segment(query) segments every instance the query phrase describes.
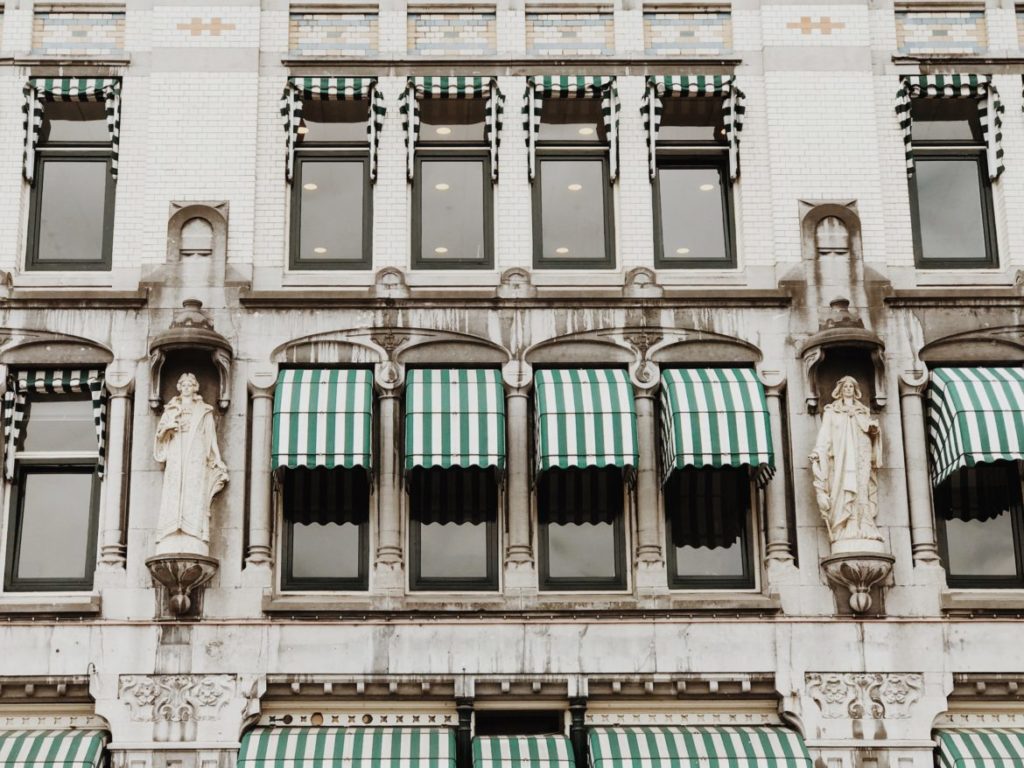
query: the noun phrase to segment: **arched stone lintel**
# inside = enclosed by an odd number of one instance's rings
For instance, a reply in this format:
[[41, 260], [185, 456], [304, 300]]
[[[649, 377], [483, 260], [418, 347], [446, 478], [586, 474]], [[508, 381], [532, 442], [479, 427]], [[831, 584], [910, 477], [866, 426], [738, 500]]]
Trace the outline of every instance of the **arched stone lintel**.
[[0, 329], [0, 338], [6, 338], [11, 342], [0, 350], [0, 363], [12, 366], [32, 365], [37, 366], [87, 366], [91, 365], [104, 366], [112, 362], [115, 357], [114, 353], [106, 346], [85, 338], [51, 333]]

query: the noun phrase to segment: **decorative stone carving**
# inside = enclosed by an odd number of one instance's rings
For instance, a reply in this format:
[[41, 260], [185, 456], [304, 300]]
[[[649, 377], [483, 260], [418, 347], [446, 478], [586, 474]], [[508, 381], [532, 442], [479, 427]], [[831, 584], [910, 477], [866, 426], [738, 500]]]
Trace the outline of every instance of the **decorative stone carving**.
[[522, 268], [511, 268], [506, 270], [501, 274], [500, 283], [496, 292], [498, 297], [503, 299], [530, 298], [536, 296], [536, 290], [532, 283], [530, 272]]
[[154, 736], [156, 741], [190, 741], [194, 739], [197, 721], [217, 720], [221, 710], [231, 696], [234, 688], [234, 675], [156, 675], [150, 676], [122, 675], [119, 681], [119, 698], [129, 706], [131, 720], [139, 722], [150, 721], [154, 723]]
[[150, 346], [150, 387], [149, 398], [150, 406], [155, 409], [161, 405], [161, 373], [168, 355], [183, 351], [196, 350], [206, 350], [219, 376], [217, 404], [222, 411], [230, 404], [231, 363], [233, 354], [232, 345], [219, 333], [215, 331], [213, 321], [209, 313], [202, 309], [202, 302], [196, 299], [185, 299], [182, 309], [175, 311], [170, 329], [155, 337]]
[[387, 267], [378, 271], [375, 276], [374, 293], [375, 298], [407, 298], [410, 294], [404, 275], [399, 269], [392, 267]]
[[911, 707], [921, 697], [923, 685], [923, 675], [919, 673], [806, 673], [805, 678], [807, 693], [818, 705], [825, 719], [905, 719], [909, 717]]
[[637, 267], [626, 273], [622, 293], [624, 298], [657, 298], [663, 296], [664, 292], [663, 288], [657, 283], [656, 274], [653, 270], [643, 267]]
[[207, 556], [176, 553], [167, 555], [157, 555], [146, 560], [146, 564], [156, 582], [163, 586], [168, 592], [167, 607], [173, 617], [180, 617], [193, 612], [193, 604], [194, 594], [207, 584], [216, 573], [219, 565], [218, 560]]

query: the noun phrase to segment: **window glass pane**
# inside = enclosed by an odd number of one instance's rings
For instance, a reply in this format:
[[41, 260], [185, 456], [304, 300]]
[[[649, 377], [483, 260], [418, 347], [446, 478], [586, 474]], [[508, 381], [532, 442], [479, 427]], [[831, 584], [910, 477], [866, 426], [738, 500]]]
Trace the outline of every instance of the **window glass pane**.
[[298, 261], [305, 263], [348, 261], [361, 261], [364, 257], [364, 187], [367, 171], [363, 161], [312, 160], [303, 159], [300, 164], [300, 224]]
[[678, 261], [682, 264], [689, 260], [719, 260], [725, 262], [730, 260], [726, 237], [726, 221], [724, 205], [724, 175], [720, 167], [681, 167], [659, 166], [657, 178], [662, 242], [662, 258], [668, 261]]
[[551, 578], [614, 578], [616, 574], [616, 560], [614, 523], [601, 523], [563, 524], [547, 523], [548, 553], [548, 573]]
[[109, 144], [111, 140], [106, 120], [105, 105], [103, 101], [97, 102], [55, 102], [45, 103], [43, 109], [43, 121], [40, 134], [40, 143], [44, 145], [48, 143], [104, 143]]
[[658, 142], [706, 142], [725, 143], [726, 139], [722, 106], [723, 98], [678, 96], [662, 98], [662, 117], [658, 133]]
[[927, 260], [982, 261], [987, 259], [982, 199], [983, 191], [979, 174], [979, 163], [976, 159], [932, 158], [915, 158], [915, 178], [922, 258]]
[[602, 100], [598, 98], [551, 98], [543, 100], [539, 136], [539, 141], [557, 141], [602, 143], [606, 142], [606, 135], [601, 107]]
[[303, 113], [297, 137], [297, 145], [309, 143], [366, 143], [368, 139], [369, 102], [364, 99], [337, 101], [308, 99], [303, 101]]
[[676, 575], [682, 577], [733, 577], [738, 578], [744, 576], [744, 551], [738, 535], [732, 542], [714, 549], [688, 547], [676, 547]]
[[25, 472], [21, 478], [21, 525], [19, 533], [20, 547], [16, 573], [19, 579], [84, 579], [92, 575], [87, 572], [93, 474], [84, 472]]
[[748, 573], [745, 540], [749, 517], [750, 499], [750, 481], [746, 468], [720, 467], [676, 469], [665, 485], [665, 501], [673, 558], [674, 575], [680, 578], [724, 578], [741, 579]]
[[605, 194], [606, 180], [603, 161], [596, 159], [566, 160], [559, 159], [540, 159], [542, 256], [546, 260], [570, 261], [575, 260], [597, 261], [606, 259]]
[[486, 256], [483, 203], [485, 199], [484, 159], [466, 160], [422, 159], [417, 182], [420, 186], [421, 204], [419, 223], [421, 232], [419, 258], [423, 261], [484, 261]]
[[57, 452], [80, 451], [98, 452], [98, 445], [91, 401], [88, 395], [57, 396], [28, 393], [26, 401], [25, 418], [22, 425], [19, 451], [53, 451]]
[[40, 263], [102, 261], [105, 219], [106, 189], [109, 173], [107, 160], [85, 161], [67, 161], [48, 158], [43, 163], [41, 177], [37, 182], [42, 185], [39, 201], [40, 208], [35, 260]]
[[945, 521], [950, 574], [965, 576], [1015, 576], [1017, 572], [1014, 549], [1014, 535], [1010, 511], [1004, 511], [997, 516], [983, 521], [954, 519]]
[[446, 142], [451, 143], [480, 142], [484, 141], [485, 107], [486, 101], [482, 99], [468, 99], [464, 98], [450, 99], [427, 98], [419, 100], [420, 130], [419, 139], [421, 143]]
[[360, 527], [352, 523], [330, 523], [292, 523], [291, 574], [293, 578], [359, 578]]
[[983, 139], [976, 100], [968, 98], [945, 99], [941, 98], [917, 98], [912, 100], [911, 108], [912, 122], [912, 142], [940, 142], [944, 141], [981, 143]]
[[420, 523], [420, 578], [467, 578], [482, 579], [488, 576], [487, 567], [488, 553], [487, 526], [483, 523], [433, 523]]

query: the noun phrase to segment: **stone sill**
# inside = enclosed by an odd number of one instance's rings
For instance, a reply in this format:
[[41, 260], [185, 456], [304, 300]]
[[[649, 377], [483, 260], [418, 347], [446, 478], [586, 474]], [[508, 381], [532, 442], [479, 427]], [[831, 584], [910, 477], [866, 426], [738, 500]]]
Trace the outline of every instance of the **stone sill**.
[[[87, 56], [70, 54], [59, 55], [26, 54], [28, 55], [14, 55], [13, 62], [19, 66], [63, 66], [117, 68], [130, 66], [131, 61], [128, 56], [118, 57], [94, 56]], [[41, 73], [31, 73], [36, 77]], [[102, 11], [102, 6], [97, 9]]]
[[78, 594], [64, 593], [57, 594], [37, 593], [7, 593], [0, 596], [0, 616], [34, 615], [83, 616], [95, 616], [101, 612], [101, 599], [98, 593], [82, 593]]
[[994, 614], [1024, 614], [1024, 590], [1016, 589], [992, 589], [980, 590], [947, 590], [942, 593], [940, 601], [941, 608], [944, 613], [961, 615]]
[[323, 67], [345, 65], [346, 71], [371, 73], [377, 76], [402, 76], [427, 69], [441, 75], [452, 73], [465, 74], [479, 74], [483, 71], [492, 76], [527, 76], [541, 74], [578, 74], [582, 69], [592, 74], [616, 74], [620, 76], [646, 76], [649, 68], [691, 68], [698, 65], [709, 74], [731, 74], [742, 62], [742, 58], [717, 56], [659, 57], [641, 54], [636, 56], [589, 56], [579, 57], [557, 56], [528, 56], [420, 57], [397, 56], [393, 57], [337, 56], [282, 57], [281, 63], [290, 69], [293, 75], [322, 74]]
[[75, 286], [64, 288], [18, 288], [8, 291], [6, 295], [0, 295], [0, 307], [27, 309], [79, 308], [84, 309], [138, 309], [147, 305], [149, 296], [146, 290], [129, 290], [99, 289]]

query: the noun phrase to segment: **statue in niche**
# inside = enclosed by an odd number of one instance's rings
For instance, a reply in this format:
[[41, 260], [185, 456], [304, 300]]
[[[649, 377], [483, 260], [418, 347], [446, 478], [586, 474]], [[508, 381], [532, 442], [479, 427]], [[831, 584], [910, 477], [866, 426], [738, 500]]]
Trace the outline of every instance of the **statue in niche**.
[[205, 403], [199, 392], [199, 382], [193, 373], [183, 373], [177, 383], [178, 394], [168, 402], [157, 426], [154, 445], [154, 457], [164, 468], [163, 487], [157, 527], [156, 555], [184, 553], [209, 555], [209, 534], [210, 506], [213, 498], [226, 484], [228, 477], [227, 469], [220, 455], [213, 415], [213, 407]]
[[[862, 402], [862, 393], [856, 380], [851, 376], [843, 376], [837, 383], [832, 393], [833, 403], [825, 406], [821, 426], [810, 458], [817, 504], [826, 525], [833, 551], [853, 548], [878, 548], [883, 539], [876, 525], [877, 509], [877, 471], [882, 461], [879, 422]], [[867, 547], [859, 547], [866, 542], [878, 542]]]

